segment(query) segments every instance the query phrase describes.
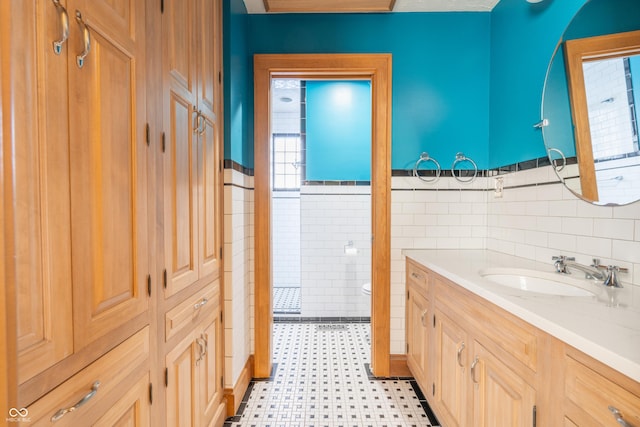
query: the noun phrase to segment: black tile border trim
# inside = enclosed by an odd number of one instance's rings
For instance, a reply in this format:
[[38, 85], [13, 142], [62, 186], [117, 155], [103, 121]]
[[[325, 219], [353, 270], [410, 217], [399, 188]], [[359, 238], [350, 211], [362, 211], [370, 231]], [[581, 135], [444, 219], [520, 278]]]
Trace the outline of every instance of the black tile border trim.
[[[478, 177], [491, 177], [521, 171], [543, 167], [552, 165], [548, 157], [541, 157], [536, 159], [520, 162], [491, 169], [478, 170]], [[391, 176], [398, 177], [413, 177], [413, 169], [394, 169]], [[433, 170], [418, 170], [419, 176], [431, 177], [435, 177], [437, 171]], [[453, 177], [452, 173], [450, 169], [442, 169], [439, 177]], [[469, 177], [473, 175], [473, 170], [455, 170], [465, 177]], [[577, 157], [566, 157], [566, 165], [572, 165], [577, 164]]]
[[242, 165], [233, 160], [229, 159], [224, 159], [224, 169], [232, 169], [237, 171], [245, 175], [250, 176], [254, 176], [254, 170], [253, 168], [249, 168]]
[[287, 317], [289, 316], [278, 317], [274, 316], [273, 319], [274, 323], [308, 323], [312, 324], [321, 323], [370, 323], [371, 319], [370, 317], [309, 317], [295, 316]]

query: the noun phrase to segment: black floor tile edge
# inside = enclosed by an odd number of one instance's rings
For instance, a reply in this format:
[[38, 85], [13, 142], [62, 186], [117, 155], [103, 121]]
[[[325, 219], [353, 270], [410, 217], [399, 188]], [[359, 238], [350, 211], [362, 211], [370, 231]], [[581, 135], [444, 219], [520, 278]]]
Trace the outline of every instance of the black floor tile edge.
[[234, 416], [226, 418], [225, 422], [223, 427], [231, 427], [232, 423], [236, 423], [241, 421], [242, 417], [252, 391], [256, 384], [256, 383], [261, 382], [273, 381], [275, 377], [278, 367], [278, 363], [273, 363], [270, 377], [266, 378], [252, 378], [242, 399], [241, 403], [238, 408], [237, 412]]
[[370, 323], [371, 319], [370, 317], [287, 317], [278, 317], [274, 316], [273, 321], [277, 323]]
[[428, 418], [431, 425], [434, 427], [440, 426], [440, 424], [432, 409], [430, 407], [423, 393], [414, 379], [410, 383]]

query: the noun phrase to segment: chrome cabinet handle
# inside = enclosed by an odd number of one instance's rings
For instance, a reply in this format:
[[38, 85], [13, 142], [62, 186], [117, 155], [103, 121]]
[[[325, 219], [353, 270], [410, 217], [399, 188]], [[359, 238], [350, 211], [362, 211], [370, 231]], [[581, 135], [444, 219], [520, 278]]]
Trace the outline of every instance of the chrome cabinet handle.
[[193, 132], [199, 134], [197, 135], [201, 135], [204, 133], [205, 129], [205, 120], [200, 110], [196, 110], [195, 105], [193, 108], [193, 113], [195, 114], [193, 128]]
[[68, 14], [66, 10], [59, 0], [52, 0], [57, 10], [60, 19], [61, 33], [60, 40], [53, 40], [53, 49], [55, 54], [58, 55], [62, 52], [62, 45], [67, 41], [69, 34], [69, 21]]
[[85, 59], [90, 52], [91, 46], [91, 40], [89, 28], [83, 20], [80, 12], [76, 10], [76, 20], [80, 26], [83, 34], [83, 39], [84, 51], [76, 57], [77, 61], [77, 67], [82, 68], [85, 62]]
[[197, 358], [195, 362], [197, 366], [204, 357], [205, 351], [203, 342], [202, 338], [197, 338], [196, 341], [197, 346], [198, 344], [199, 349], [199, 353]]
[[633, 425], [629, 423], [624, 420], [622, 415], [618, 409], [612, 406], [608, 406], [608, 408], [611, 412], [618, 423], [619, 424], [624, 427], [633, 427]]
[[457, 351], [457, 362], [460, 367], [464, 367], [464, 366], [461, 361], [461, 354], [464, 349], [465, 349], [465, 344], [463, 341], [460, 345], [460, 346]]
[[411, 275], [414, 279], [418, 279], [421, 278], [421, 275], [418, 274], [414, 272], [412, 272]]
[[100, 385], [100, 381], [95, 381], [92, 386], [92, 390], [83, 397], [74, 405], [68, 408], [64, 408], [57, 411], [51, 418], [51, 422], [55, 422], [59, 420], [68, 413], [76, 410], [85, 404], [94, 397], [97, 392]]
[[198, 115], [199, 113], [199, 119], [201, 119], [201, 125], [199, 121], [198, 131], [198, 135], [202, 135], [205, 132], [206, 128], [206, 121], [204, 116], [199, 110]]
[[472, 377], [472, 381], [476, 384], [478, 383], [475, 378], [475, 369], [479, 361], [479, 357], [477, 356], [476, 356], [470, 367], [470, 372]]
[[425, 317], [427, 313], [427, 312], [426, 308], [422, 313], [421, 316], [421, 322], [423, 327], [426, 327], [425, 321]]
[[202, 335], [201, 333], [201, 339], [202, 339], [204, 343], [204, 347], [203, 358], [208, 352], [208, 339], [207, 335], [203, 333]]
[[194, 305], [194, 310], [198, 310], [199, 309], [208, 303], [208, 299], [204, 297], [203, 296], [202, 300], [195, 304]]

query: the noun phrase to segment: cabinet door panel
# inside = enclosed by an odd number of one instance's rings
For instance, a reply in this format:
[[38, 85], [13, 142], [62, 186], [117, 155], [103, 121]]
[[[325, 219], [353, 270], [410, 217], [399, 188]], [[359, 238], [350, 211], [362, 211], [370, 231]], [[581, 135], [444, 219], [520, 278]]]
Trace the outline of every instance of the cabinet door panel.
[[198, 206], [196, 180], [197, 182], [197, 140], [194, 136], [192, 124], [192, 104], [186, 99], [174, 92], [170, 92], [169, 118], [170, 128], [168, 149], [164, 156], [165, 174], [165, 248], [165, 262], [168, 276], [165, 296], [170, 296], [196, 282], [199, 276], [198, 247]]
[[435, 358], [436, 366], [436, 400], [442, 408], [442, 418], [449, 424], [455, 426], [465, 426], [467, 417], [468, 382], [466, 373], [468, 372], [467, 367], [469, 362], [466, 356], [469, 351], [466, 332], [457, 324], [442, 312], [436, 309], [436, 354]]
[[408, 351], [407, 358], [408, 364], [419, 383], [426, 388], [427, 355], [428, 329], [428, 304], [426, 299], [412, 287], [409, 292], [407, 326]]
[[220, 320], [220, 309], [219, 306], [215, 309], [216, 316], [213, 322], [206, 327], [201, 335], [206, 344], [206, 353], [200, 363], [200, 370], [198, 378], [201, 382], [200, 389], [200, 406], [204, 419], [203, 424], [206, 426], [221, 408], [223, 393], [223, 388], [221, 383], [222, 375], [222, 334]]
[[505, 364], [476, 342], [474, 346], [474, 353], [478, 360], [475, 371], [474, 386], [474, 409], [475, 421], [473, 425], [491, 427], [533, 426], [533, 409], [535, 405], [535, 390]]
[[166, 396], [167, 426], [195, 427], [199, 425], [199, 416], [197, 412], [197, 370], [196, 362], [199, 349], [194, 341], [193, 334], [190, 334], [167, 355], [166, 360], [168, 372], [168, 385], [166, 389]]
[[165, 50], [164, 67], [165, 77], [170, 76], [173, 87], [195, 95], [196, 69], [193, 29], [195, 24], [195, 15], [194, 2], [189, 0], [181, 1], [165, 1], [165, 9], [162, 18], [163, 35], [165, 39]]
[[198, 13], [198, 28], [199, 32], [197, 49], [198, 77], [198, 92], [199, 108], [208, 115], [219, 115], [218, 96], [217, 90], [220, 86], [219, 78], [220, 66], [220, 50], [218, 46], [220, 42], [219, 38], [221, 35], [221, 9], [219, 0], [196, 0]]
[[69, 197], [69, 159], [66, 69], [66, 53], [68, 45], [63, 45], [62, 55], [53, 54], [52, 41], [60, 39], [59, 19], [55, 6], [51, 1], [32, 0], [14, 3], [13, 20], [24, 23], [23, 38], [15, 43], [20, 43], [20, 72], [16, 90], [14, 114], [15, 151], [13, 161], [15, 182], [13, 200], [4, 207], [14, 212], [17, 312], [17, 344], [19, 356], [18, 382], [22, 383], [36, 374], [52, 366], [73, 352], [73, 338], [71, 308], [71, 253]]
[[135, 385], [125, 392], [121, 399], [116, 402], [94, 425], [94, 427], [146, 427], [150, 426], [149, 380], [148, 373], [140, 378]]
[[72, 234], [74, 274], [74, 299], [75, 335], [77, 346], [82, 347], [148, 310], [148, 298], [146, 292], [146, 278], [148, 273], [147, 210], [146, 180], [148, 151], [145, 140], [144, 17], [141, 3], [130, 0], [137, 8], [134, 15], [137, 22], [135, 35], [123, 38], [108, 16], [98, 20], [92, 20], [92, 9], [88, 9], [85, 18], [91, 32], [91, 50], [82, 68], [75, 63], [75, 55], [70, 55], [69, 64], [71, 88], [70, 111], [74, 124], [71, 128], [71, 178]]
[[201, 150], [199, 157], [201, 163], [199, 167], [199, 187], [201, 194], [199, 198], [202, 202], [200, 213], [200, 236], [202, 236], [201, 249], [201, 263], [202, 269], [201, 276], [213, 274], [215, 279], [220, 276], [221, 262], [222, 233], [221, 226], [221, 182], [222, 176], [221, 169], [219, 132], [216, 123], [204, 116], [204, 131], [201, 136], [200, 144]]

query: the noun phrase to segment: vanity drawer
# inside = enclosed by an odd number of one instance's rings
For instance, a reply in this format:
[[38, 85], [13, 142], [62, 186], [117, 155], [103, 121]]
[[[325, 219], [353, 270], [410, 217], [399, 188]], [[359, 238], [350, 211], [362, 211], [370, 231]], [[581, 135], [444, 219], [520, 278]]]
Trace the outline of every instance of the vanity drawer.
[[[578, 426], [605, 426], [618, 427], [625, 424], [617, 421], [618, 416], [631, 426], [640, 426], [640, 405], [639, 384], [634, 393], [616, 383], [622, 383], [615, 378], [623, 376], [614, 372], [608, 373], [607, 378], [580, 361], [577, 360], [570, 355], [565, 355], [566, 368], [565, 375], [565, 394], [566, 398], [565, 411], [565, 416]], [[619, 411], [617, 416], [613, 413], [612, 409]]]
[[406, 268], [406, 277], [407, 287], [412, 286], [420, 292], [426, 297], [427, 297], [429, 281], [429, 272], [425, 269], [409, 259], [407, 259]]
[[169, 311], [165, 315], [165, 340], [167, 341], [181, 331], [196, 323], [205, 317], [211, 311], [211, 307], [219, 306], [220, 281], [216, 280], [206, 287], [185, 300]]
[[[27, 425], [34, 426], [72, 426], [91, 425], [111, 408], [122, 396], [123, 392], [131, 388], [142, 372], [148, 371], [149, 345], [149, 326], [141, 330], [54, 389], [28, 407], [28, 416], [31, 420]], [[68, 410], [76, 405], [74, 409], [62, 414], [63, 410]]]
[[529, 324], [497, 307], [491, 303], [461, 288], [453, 282], [439, 276], [435, 276], [436, 295], [436, 306], [443, 310], [466, 320], [470, 328], [489, 340], [482, 340], [484, 345], [492, 351], [506, 353], [532, 371], [537, 373], [538, 365], [538, 331]]

